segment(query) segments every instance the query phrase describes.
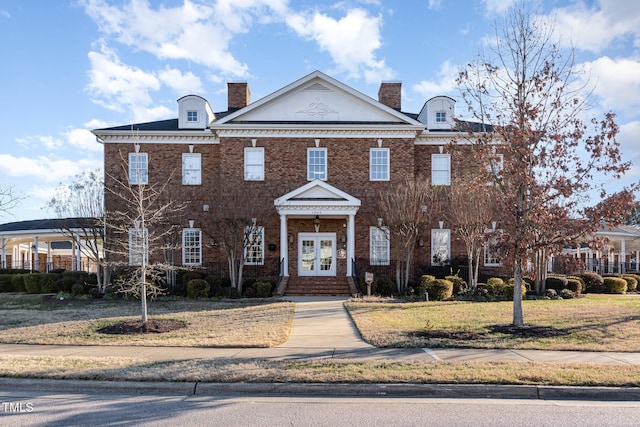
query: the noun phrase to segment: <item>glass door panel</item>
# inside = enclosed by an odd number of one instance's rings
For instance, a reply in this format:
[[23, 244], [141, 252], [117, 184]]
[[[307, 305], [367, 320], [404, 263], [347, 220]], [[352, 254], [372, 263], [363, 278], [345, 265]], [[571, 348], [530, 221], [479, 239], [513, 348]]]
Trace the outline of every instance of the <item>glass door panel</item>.
[[299, 233], [299, 247], [298, 251], [299, 259], [298, 275], [302, 276], [334, 276], [336, 273], [336, 254], [335, 250], [336, 244], [336, 237], [335, 233]]

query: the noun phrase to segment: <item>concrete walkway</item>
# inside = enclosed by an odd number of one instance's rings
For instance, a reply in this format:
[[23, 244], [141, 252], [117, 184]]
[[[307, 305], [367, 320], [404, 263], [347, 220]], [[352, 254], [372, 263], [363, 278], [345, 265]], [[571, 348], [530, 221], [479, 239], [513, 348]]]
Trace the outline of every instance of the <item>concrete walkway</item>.
[[133, 357], [151, 360], [207, 359], [218, 358], [244, 360], [251, 359], [272, 360], [295, 359], [330, 359], [385, 360], [468, 361], [509, 361], [555, 363], [587, 363], [640, 365], [640, 353], [563, 351], [480, 349], [381, 349], [372, 346], [363, 341], [343, 305], [346, 298], [336, 297], [292, 297], [287, 299], [297, 303], [289, 341], [274, 348], [223, 348], [173, 347], [107, 346], [30, 345], [26, 344], [0, 344], [0, 354], [93, 357]]

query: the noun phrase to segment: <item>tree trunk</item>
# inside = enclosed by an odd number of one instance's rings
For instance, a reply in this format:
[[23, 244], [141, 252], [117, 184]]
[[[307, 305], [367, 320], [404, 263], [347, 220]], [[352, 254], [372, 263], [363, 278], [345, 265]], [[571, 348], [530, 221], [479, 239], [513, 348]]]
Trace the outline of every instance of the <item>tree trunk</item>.
[[142, 277], [141, 292], [141, 314], [142, 312], [141, 319], [142, 323], [146, 326], [148, 319], [147, 307], [146, 276], [146, 266], [143, 260], [143, 265], [141, 277]]
[[472, 249], [468, 247], [467, 248], [468, 268], [468, 272], [469, 288], [471, 291], [475, 291], [476, 287], [476, 281], [474, 275], [474, 254]]
[[514, 288], [513, 311], [513, 326], [524, 326], [524, 321], [522, 301], [522, 259], [518, 258], [515, 260], [514, 271]]

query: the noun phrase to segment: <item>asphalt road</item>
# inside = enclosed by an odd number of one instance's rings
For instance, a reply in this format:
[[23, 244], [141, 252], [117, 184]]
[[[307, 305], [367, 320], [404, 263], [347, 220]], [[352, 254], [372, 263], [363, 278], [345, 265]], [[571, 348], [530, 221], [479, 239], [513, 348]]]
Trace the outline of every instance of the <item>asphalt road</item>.
[[640, 419], [640, 402], [601, 402], [568, 400], [554, 401], [506, 399], [473, 399], [390, 397], [353, 397], [232, 395], [128, 394], [103, 392], [64, 393], [52, 391], [0, 390], [0, 425], [55, 426], [210, 426], [430, 426], [614, 426], [637, 426]]

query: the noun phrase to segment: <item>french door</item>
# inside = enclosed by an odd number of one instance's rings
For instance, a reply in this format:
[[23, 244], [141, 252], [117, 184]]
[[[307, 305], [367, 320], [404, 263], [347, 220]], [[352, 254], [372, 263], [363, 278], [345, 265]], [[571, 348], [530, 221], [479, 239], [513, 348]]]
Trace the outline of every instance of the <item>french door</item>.
[[336, 233], [299, 233], [298, 252], [298, 276], [336, 276]]

